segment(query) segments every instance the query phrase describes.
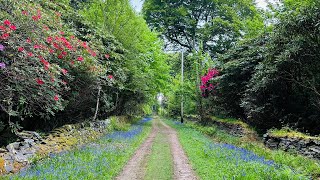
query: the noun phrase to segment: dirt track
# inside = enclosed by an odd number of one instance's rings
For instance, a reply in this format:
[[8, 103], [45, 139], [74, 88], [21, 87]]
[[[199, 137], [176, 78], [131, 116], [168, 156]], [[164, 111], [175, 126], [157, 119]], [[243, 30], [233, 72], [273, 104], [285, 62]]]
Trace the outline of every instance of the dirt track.
[[151, 148], [152, 150], [152, 145], [157, 134], [160, 133], [166, 135], [166, 139], [170, 145], [171, 153], [173, 161], [174, 167], [174, 172], [173, 176], [175, 180], [194, 180], [198, 179], [191, 167], [189, 163], [188, 159], [179, 142], [178, 137], [176, 131], [167, 125], [158, 118], [157, 117], [153, 120], [152, 127], [152, 131], [145, 142], [144, 142], [129, 161], [120, 174], [116, 179], [119, 180], [137, 180], [144, 179], [148, 157], [152, 153]]

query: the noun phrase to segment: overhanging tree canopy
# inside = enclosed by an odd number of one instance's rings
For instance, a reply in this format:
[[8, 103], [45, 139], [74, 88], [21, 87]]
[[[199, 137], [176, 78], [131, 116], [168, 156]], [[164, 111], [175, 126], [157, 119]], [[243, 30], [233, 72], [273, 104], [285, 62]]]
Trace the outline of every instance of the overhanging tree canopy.
[[252, 0], [237, 1], [235, 0], [230, 1], [222, 0], [194, 0], [180, 1], [170, 0], [166, 1], [156, 0], [146, 0], [144, 4], [143, 11], [146, 20], [151, 27], [152, 28], [160, 32], [168, 42], [191, 51], [198, 48], [202, 42], [204, 51], [210, 51], [213, 56], [216, 53], [221, 53], [228, 49], [237, 39], [246, 33], [249, 33], [248, 20], [255, 20], [260, 19], [258, 26], [263, 26], [263, 22], [259, 16]]

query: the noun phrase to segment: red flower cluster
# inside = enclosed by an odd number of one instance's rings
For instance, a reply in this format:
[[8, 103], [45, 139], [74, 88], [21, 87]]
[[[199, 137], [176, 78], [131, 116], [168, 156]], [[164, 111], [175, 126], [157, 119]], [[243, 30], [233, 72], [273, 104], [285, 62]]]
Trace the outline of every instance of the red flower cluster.
[[37, 12], [37, 15], [32, 16], [32, 19], [35, 21], [39, 21], [40, 20], [42, 16], [41, 17], [41, 12], [39, 9]]
[[0, 38], [0, 39], [4, 39], [5, 40], [9, 38], [10, 36], [10, 34], [11, 32], [16, 30], [17, 28], [16, 26], [12, 24], [9, 20], [4, 20], [3, 23], [3, 25], [0, 25], [0, 32], [2, 32]]
[[97, 55], [96, 52], [95, 52], [91, 49], [89, 48], [91, 47], [89, 47], [87, 42], [83, 42], [79, 40], [78, 41], [84, 49], [86, 49], [88, 53], [92, 55], [94, 57]]
[[108, 75], [108, 76], [109, 79], [113, 79], [114, 78], [113, 75]]
[[216, 69], [209, 69], [207, 74], [201, 77], [201, 82], [200, 89], [202, 93], [203, 98], [208, 96], [208, 92], [213, 92], [214, 88], [215, 89], [217, 85], [218, 84], [214, 85], [211, 83], [208, 82], [211, 80], [215, 77], [219, 75], [219, 71]]
[[44, 81], [41, 79], [37, 78], [36, 80], [37, 84], [42, 85], [44, 84]]
[[55, 101], [59, 101], [59, 96], [57, 95], [55, 95], [54, 98]]
[[46, 71], [47, 70], [50, 68], [50, 63], [47, 61], [41, 56], [39, 56], [40, 61], [44, 66]]
[[61, 72], [65, 75], [69, 72], [65, 69], [61, 69]]

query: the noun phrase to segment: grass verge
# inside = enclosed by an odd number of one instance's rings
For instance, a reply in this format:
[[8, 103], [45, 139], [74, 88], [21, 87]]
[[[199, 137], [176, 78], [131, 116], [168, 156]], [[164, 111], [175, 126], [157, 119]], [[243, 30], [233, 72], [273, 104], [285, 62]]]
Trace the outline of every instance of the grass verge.
[[[232, 136], [223, 131], [218, 129], [214, 126], [210, 127], [204, 127], [191, 123], [187, 123], [186, 125], [182, 125], [176, 122], [166, 120], [165, 122], [176, 129], [179, 135], [179, 139], [183, 147], [186, 152], [193, 167], [202, 179], [311, 179], [310, 174], [315, 178], [320, 170], [318, 162], [301, 156], [296, 156], [288, 154], [282, 151], [272, 151], [263, 147], [263, 144], [256, 142], [250, 142], [238, 137]], [[209, 137], [203, 134], [211, 135]]]
[[50, 158], [44, 160], [37, 163], [29, 169], [22, 171], [18, 174], [10, 177], [5, 177], [8, 179], [71, 179], [111, 179], [116, 176], [140, 145], [146, 138], [150, 132], [151, 128], [150, 118], [145, 118], [137, 124], [132, 126], [128, 131], [118, 131], [108, 134], [97, 141], [84, 146], [72, 151], [59, 154], [51, 155]]
[[145, 180], [155, 180], [153, 179], [169, 180], [173, 179], [173, 162], [170, 149], [170, 145], [165, 134], [159, 133], [158, 133], [155, 139], [152, 147], [152, 151], [150, 157], [148, 158], [147, 167], [145, 178]]

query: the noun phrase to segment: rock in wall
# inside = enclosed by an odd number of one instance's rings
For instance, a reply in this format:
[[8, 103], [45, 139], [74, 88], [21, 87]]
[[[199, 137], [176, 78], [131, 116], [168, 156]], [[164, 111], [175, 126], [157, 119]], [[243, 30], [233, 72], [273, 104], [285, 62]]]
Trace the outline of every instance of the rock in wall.
[[264, 142], [265, 146], [269, 147], [271, 149], [280, 149], [286, 151], [291, 151], [296, 152], [299, 154], [312, 158], [320, 160], [320, 140], [316, 138], [310, 138], [306, 139], [302, 138], [284, 137], [276, 137], [272, 136], [268, 133], [266, 133], [263, 137]]

